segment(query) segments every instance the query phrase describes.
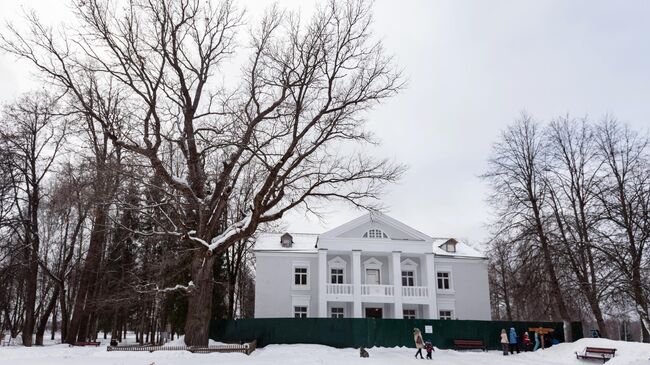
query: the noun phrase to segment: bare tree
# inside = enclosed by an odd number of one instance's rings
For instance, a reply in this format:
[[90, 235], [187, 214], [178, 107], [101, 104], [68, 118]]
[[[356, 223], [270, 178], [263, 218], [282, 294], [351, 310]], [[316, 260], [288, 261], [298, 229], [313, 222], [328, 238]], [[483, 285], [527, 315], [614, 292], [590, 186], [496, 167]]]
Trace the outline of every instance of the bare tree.
[[625, 291], [634, 302], [636, 311], [641, 320], [642, 337], [644, 342], [650, 342], [650, 322], [648, 308], [648, 257], [647, 246], [650, 239], [650, 220], [648, 214], [650, 210], [650, 163], [648, 151], [648, 138], [637, 133], [611, 119], [607, 119], [598, 126], [596, 137], [599, 153], [604, 165], [605, 174], [597, 195], [603, 207], [604, 222], [599, 226], [601, 245], [595, 246], [608, 257], [608, 262], [616, 266], [624, 279], [621, 283]]
[[54, 125], [58, 121], [56, 99], [44, 93], [25, 95], [15, 103], [6, 107], [2, 117], [4, 123], [7, 127], [0, 130], [0, 141], [3, 145], [2, 149], [12, 151], [9, 161], [13, 165], [11, 178], [13, 186], [17, 221], [20, 227], [17, 233], [21, 248], [25, 253], [25, 317], [23, 325], [23, 345], [31, 346], [36, 317], [35, 311], [37, 295], [39, 251], [41, 246], [39, 227], [39, 210], [43, 194], [42, 189], [44, 180], [50, 171], [66, 133], [65, 124]]
[[521, 118], [503, 132], [500, 139], [493, 147], [492, 155], [488, 161], [488, 172], [482, 176], [491, 184], [493, 191], [493, 200], [499, 212], [499, 220], [509, 229], [514, 229], [524, 234], [520, 238], [537, 246], [541, 253], [540, 258], [547, 276], [550, 289], [549, 293], [559, 316], [564, 321], [565, 338], [570, 340], [570, 313], [565, 301], [556, 265], [555, 249], [549, 237], [549, 216], [547, 206], [550, 205], [549, 192], [546, 176], [548, 169], [548, 152], [539, 125], [524, 113]]
[[[181, 221], [174, 232], [164, 232], [192, 242], [198, 246], [191, 267], [193, 290], [189, 299], [185, 341], [190, 345], [206, 345], [213, 290], [212, 275], [214, 253], [219, 254], [238, 241], [253, 234], [260, 224], [281, 218], [284, 213], [298, 206], [310, 209], [317, 200], [341, 199], [366, 208], [377, 196], [383, 183], [396, 180], [403, 168], [384, 161], [376, 161], [355, 153], [341, 153], [346, 143], [374, 142], [364, 129], [363, 112], [397, 92], [402, 86], [400, 74], [395, 71], [391, 58], [385, 56], [381, 43], [372, 40], [370, 5], [364, 1], [328, 2], [304, 25], [297, 15], [270, 8], [260, 25], [252, 29], [250, 36], [251, 53], [238, 87], [229, 93], [213, 84], [218, 67], [235, 49], [236, 30], [241, 26], [242, 15], [230, 0], [217, 3], [189, 0], [132, 1], [122, 7], [98, 0], [76, 1], [76, 13], [81, 23], [77, 30], [70, 30], [57, 37], [34, 16], [30, 16], [30, 34], [25, 35], [11, 26], [2, 39], [2, 48], [32, 62], [45, 75], [76, 98], [75, 105], [101, 125], [114, 144], [143, 158], [166, 185], [179, 194], [176, 206]], [[258, 178], [242, 219], [225, 227], [221, 225], [229, 202], [241, 190], [242, 178], [254, 172]], [[112, 95], [112, 102], [128, 113], [118, 120], [106, 118], [100, 111], [107, 106], [107, 95]], [[184, 163], [176, 169], [166, 163], [165, 153], [180, 153]], [[174, 151], [164, 150], [166, 141], [174, 144]]]
[[585, 297], [603, 337], [608, 337], [601, 306], [608, 284], [606, 271], [599, 268], [605, 263], [593, 246], [597, 243], [592, 240], [600, 218], [600, 209], [596, 195], [601, 173], [601, 162], [597, 155], [595, 141], [591, 127], [586, 120], [578, 122], [567, 117], [557, 119], [550, 123], [548, 130], [550, 161], [548, 181], [551, 208], [555, 219], [555, 228], [551, 237], [561, 244], [557, 246], [575, 277], [574, 281], [578, 289]]

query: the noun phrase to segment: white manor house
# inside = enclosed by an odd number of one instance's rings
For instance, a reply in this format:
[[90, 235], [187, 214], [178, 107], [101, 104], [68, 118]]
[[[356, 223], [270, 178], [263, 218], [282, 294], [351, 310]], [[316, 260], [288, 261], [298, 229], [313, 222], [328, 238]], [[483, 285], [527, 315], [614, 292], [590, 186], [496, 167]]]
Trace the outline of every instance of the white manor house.
[[322, 234], [262, 233], [257, 240], [254, 249], [256, 260], [255, 318], [281, 317], [396, 318], [490, 320], [490, 311], [487, 266], [487, 259], [473, 248], [453, 238], [432, 238], [382, 213], [369, 213]]

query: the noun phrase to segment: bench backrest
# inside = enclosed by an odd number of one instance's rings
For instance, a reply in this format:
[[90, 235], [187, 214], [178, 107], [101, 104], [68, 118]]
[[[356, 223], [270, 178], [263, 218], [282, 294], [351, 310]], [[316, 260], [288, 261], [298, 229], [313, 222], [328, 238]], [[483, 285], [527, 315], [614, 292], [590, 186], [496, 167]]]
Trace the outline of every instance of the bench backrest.
[[585, 352], [599, 353], [610, 354], [614, 354], [616, 351], [616, 349], [610, 348], [606, 348], [590, 347], [586, 347]]

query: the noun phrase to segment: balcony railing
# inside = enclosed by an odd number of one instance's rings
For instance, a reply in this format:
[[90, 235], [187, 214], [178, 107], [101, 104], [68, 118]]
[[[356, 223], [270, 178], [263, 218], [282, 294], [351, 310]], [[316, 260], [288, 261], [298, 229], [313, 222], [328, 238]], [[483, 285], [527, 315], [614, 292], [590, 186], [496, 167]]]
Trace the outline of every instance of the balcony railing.
[[394, 285], [361, 285], [361, 296], [384, 296], [388, 297], [390, 296], [394, 296]]
[[428, 288], [426, 287], [414, 286], [404, 286], [406, 287], [402, 287], [402, 296], [405, 297], [427, 297], [428, 295]]
[[327, 294], [336, 295], [352, 295], [353, 291], [353, 285], [351, 284], [327, 284], [326, 287], [326, 292]]

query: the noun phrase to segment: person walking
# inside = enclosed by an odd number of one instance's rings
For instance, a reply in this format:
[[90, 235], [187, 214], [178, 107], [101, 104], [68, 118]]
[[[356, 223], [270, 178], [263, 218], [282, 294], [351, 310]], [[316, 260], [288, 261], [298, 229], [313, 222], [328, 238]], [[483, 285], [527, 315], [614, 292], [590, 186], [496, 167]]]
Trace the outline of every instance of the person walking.
[[415, 355], [416, 359], [417, 358], [419, 353], [420, 358], [423, 359], [422, 351], [424, 347], [424, 342], [420, 331], [418, 328], [414, 328], [413, 331], [414, 340], [416, 347], [418, 350]]
[[502, 329], [500, 337], [501, 338], [500, 343], [501, 341], [503, 351], [503, 355], [506, 356], [508, 355], [508, 351], [509, 343], [508, 337], [505, 329]]
[[514, 354], [513, 353], [515, 349], [518, 354], [520, 352], [518, 342], [518, 338], [515, 330], [512, 326], [510, 329], [509, 336], [509, 346], [510, 354]]
[[426, 358], [428, 359], [432, 359], [432, 352], [435, 351], [431, 342], [430, 341], [426, 341], [425, 344], [425, 349], [427, 354]]
[[533, 351], [537, 351], [538, 350], [540, 346], [540, 342], [539, 335], [536, 331], [534, 334], [534, 339], [535, 343]]

